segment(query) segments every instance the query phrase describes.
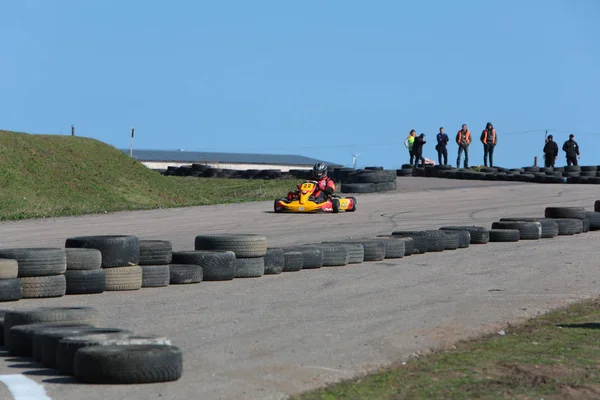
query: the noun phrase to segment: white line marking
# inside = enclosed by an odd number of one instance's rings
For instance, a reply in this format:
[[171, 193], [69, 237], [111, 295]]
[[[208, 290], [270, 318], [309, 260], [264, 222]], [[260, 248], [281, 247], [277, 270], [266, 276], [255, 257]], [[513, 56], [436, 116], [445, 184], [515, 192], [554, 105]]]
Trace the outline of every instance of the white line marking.
[[12, 395], [15, 400], [52, 400], [46, 393], [44, 387], [33, 380], [21, 374], [14, 374], [12, 375], [0, 375], [0, 382], [3, 382]]

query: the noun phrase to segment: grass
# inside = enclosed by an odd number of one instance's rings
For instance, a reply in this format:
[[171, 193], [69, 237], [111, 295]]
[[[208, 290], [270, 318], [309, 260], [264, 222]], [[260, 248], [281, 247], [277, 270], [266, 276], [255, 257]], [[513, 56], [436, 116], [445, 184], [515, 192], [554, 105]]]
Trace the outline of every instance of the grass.
[[348, 400], [377, 399], [385, 400], [418, 399], [591, 399], [600, 398], [600, 300], [589, 300], [547, 314], [517, 326], [509, 326], [504, 336], [488, 335], [480, 339], [458, 343], [455, 349], [435, 352], [428, 356], [407, 361], [405, 365], [401, 365], [373, 374], [293, 397], [292, 400]]
[[139, 162], [130, 158], [118, 149], [96, 140], [82, 137], [51, 135], [34, 135], [0, 130], [0, 220], [12, 220], [86, 214], [118, 211], [193, 206], [251, 201], [271, 200], [286, 194], [294, 185], [296, 181], [284, 180], [246, 180], [165, 176], [149, 169]]

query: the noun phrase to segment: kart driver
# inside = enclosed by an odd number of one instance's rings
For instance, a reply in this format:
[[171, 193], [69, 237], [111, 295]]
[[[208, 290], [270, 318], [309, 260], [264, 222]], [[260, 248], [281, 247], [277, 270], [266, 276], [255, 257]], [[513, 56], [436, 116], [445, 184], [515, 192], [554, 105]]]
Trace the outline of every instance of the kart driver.
[[[315, 190], [313, 194], [314, 200], [317, 203], [321, 203], [325, 201], [334, 193], [335, 189], [335, 185], [333, 180], [327, 176], [328, 169], [327, 165], [321, 162], [317, 162], [313, 167], [312, 172], [312, 178], [317, 182]], [[293, 200], [299, 193], [299, 191], [288, 192], [288, 199]]]

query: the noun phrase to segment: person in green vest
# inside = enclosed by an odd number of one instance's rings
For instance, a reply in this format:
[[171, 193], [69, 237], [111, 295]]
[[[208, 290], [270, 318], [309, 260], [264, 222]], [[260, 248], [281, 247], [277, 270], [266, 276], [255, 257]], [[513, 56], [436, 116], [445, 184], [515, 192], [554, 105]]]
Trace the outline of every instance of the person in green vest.
[[413, 161], [415, 157], [413, 151], [413, 146], [416, 135], [416, 131], [414, 129], [410, 131], [410, 132], [404, 143], [405, 147], [407, 148], [409, 152], [410, 160], [409, 164], [413, 165]]

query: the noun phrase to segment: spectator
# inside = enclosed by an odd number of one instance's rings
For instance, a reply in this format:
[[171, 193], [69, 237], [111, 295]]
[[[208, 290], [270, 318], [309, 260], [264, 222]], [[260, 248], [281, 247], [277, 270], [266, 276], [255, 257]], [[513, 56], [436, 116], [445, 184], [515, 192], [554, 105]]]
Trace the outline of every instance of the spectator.
[[563, 145], [562, 149], [565, 151], [567, 164], [569, 166], [573, 165], [577, 166], [579, 161], [577, 161], [580, 157], [579, 147], [577, 143], [574, 139], [574, 135], [570, 133], [569, 138]]
[[404, 143], [405, 147], [407, 148], [409, 152], [410, 160], [409, 164], [413, 164], [414, 155], [412, 150], [413, 148], [413, 144], [416, 136], [416, 132], [413, 128], [410, 132]]
[[467, 125], [463, 123], [461, 131], [460, 129], [456, 136], [456, 140], [458, 147], [457, 168], [461, 167], [460, 166], [460, 161], [463, 150], [465, 154], [464, 164], [464, 168], [468, 168], [468, 149], [471, 142], [471, 132], [467, 129]]
[[481, 137], [481, 141], [484, 147], [484, 166], [487, 167], [487, 163], [488, 155], [489, 153], [489, 166], [493, 168], [493, 154], [494, 150], [497, 140], [496, 132], [491, 122], [488, 122], [485, 129], [482, 132]]
[[553, 140], [553, 135], [548, 135], [545, 145], [543, 149], [545, 162], [545, 168], [554, 167], [555, 161], [558, 157], [559, 148], [557, 144]]
[[[439, 165], [447, 165], [447, 157], [448, 159], [447, 147], [446, 147], [449, 140], [448, 135], [444, 133], [444, 128], [440, 126], [439, 132], [437, 135], [437, 142], [436, 149], [438, 153], [438, 157]], [[444, 161], [442, 164], [442, 155]]]
[[426, 142], [425, 139], [425, 134], [421, 133], [419, 136], [414, 139], [413, 148], [413, 153], [415, 158], [415, 162], [413, 168], [413, 172], [417, 167], [420, 161], [421, 161], [421, 165], [423, 165], [424, 167], [425, 161], [422, 154], [423, 150], [423, 147]]

